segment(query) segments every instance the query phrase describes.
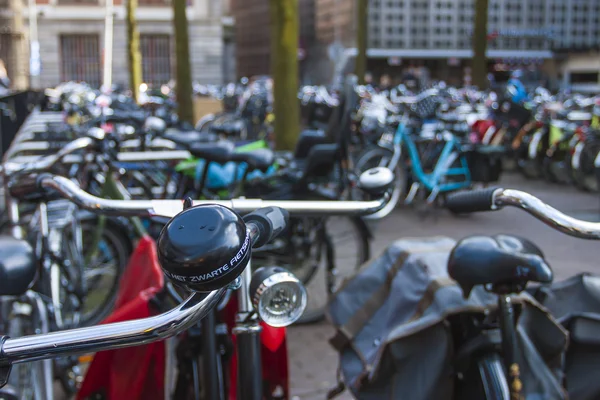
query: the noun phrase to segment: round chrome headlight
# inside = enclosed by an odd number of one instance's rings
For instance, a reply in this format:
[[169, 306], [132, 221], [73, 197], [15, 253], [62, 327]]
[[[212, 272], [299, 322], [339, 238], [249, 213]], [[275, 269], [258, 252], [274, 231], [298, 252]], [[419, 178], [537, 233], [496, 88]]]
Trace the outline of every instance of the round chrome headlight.
[[276, 327], [282, 327], [289, 326], [300, 318], [306, 308], [307, 302], [307, 293], [303, 284], [291, 273], [285, 269], [280, 267], [264, 267], [257, 270], [253, 275], [249, 293], [254, 307], [262, 321], [271, 326]]

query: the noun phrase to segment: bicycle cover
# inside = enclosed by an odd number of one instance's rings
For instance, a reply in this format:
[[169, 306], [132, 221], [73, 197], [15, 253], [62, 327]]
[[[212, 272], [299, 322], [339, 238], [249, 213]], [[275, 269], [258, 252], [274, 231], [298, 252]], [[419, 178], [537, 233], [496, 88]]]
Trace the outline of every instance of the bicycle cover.
[[[96, 353], [88, 370], [80, 390], [77, 394], [77, 399], [85, 399], [89, 398], [115, 400], [163, 400], [165, 396], [165, 345], [164, 340], [144, 345]], [[164, 285], [164, 277], [158, 262], [155, 242], [146, 235], [140, 241], [132, 255], [120, 281], [114, 312], [101, 323], [110, 323], [150, 317], [157, 313], [151, 302], [155, 295], [161, 291]]]
[[[340, 378], [357, 399], [455, 400], [460, 398], [455, 392], [456, 372], [455, 353], [462, 343], [455, 344], [460, 339], [453, 337], [452, 325], [458, 315], [475, 314], [484, 315], [486, 310], [493, 311], [497, 308], [496, 296], [477, 286], [468, 299], [464, 299], [461, 289], [447, 274], [447, 261], [455, 240], [444, 237], [400, 239], [391, 245], [378, 257], [369, 261], [334, 294], [327, 307], [327, 313], [337, 332], [330, 342], [339, 352]], [[519, 312], [517, 334], [520, 351], [518, 357], [526, 399], [564, 399], [565, 395], [561, 385], [561, 363], [567, 343], [566, 333], [547, 311], [528, 294], [524, 293], [513, 298]]]
[[583, 400], [595, 400], [600, 398], [600, 381], [597, 374], [600, 369], [600, 277], [587, 274], [579, 274], [567, 280], [531, 289], [530, 291], [558, 320], [569, 332], [569, 344], [566, 354], [565, 366], [566, 386], [570, 399]]

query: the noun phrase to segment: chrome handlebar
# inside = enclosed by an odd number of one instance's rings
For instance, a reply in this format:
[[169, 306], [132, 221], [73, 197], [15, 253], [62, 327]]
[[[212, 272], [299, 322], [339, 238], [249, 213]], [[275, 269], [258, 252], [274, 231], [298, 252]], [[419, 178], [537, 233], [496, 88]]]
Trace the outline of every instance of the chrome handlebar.
[[[182, 303], [170, 311], [156, 316], [130, 321], [113, 323], [52, 333], [14, 338], [3, 337], [0, 343], [0, 366], [83, 353], [95, 352], [154, 342], [178, 334], [201, 320], [221, 299], [227, 288], [222, 288], [206, 294], [194, 293]], [[175, 200], [138, 201], [134, 200], [110, 200], [96, 197], [84, 191], [67, 178], [46, 174], [38, 177], [37, 184], [38, 189], [52, 189], [83, 208], [106, 215], [135, 216], [155, 216], [172, 217], [183, 210], [183, 202]], [[272, 206], [284, 208], [294, 214], [364, 214], [377, 212], [385, 205], [390, 195], [385, 194], [380, 200], [368, 201], [265, 201], [259, 199], [235, 199], [224, 201], [197, 201], [193, 204], [222, 204], [242, 213], [254, 211], [258, 208]]]
[[147, 344], [173, 336], [192, 326], [205, 317], [212, 308], [217, 305], [227, 289], [223, 288], [207, 294], [195, 293], [173, 309], [160, 315], [136, 320], [106, 324], [45, 334], [6, 339], [2, 345], [2, 352], [0, 356], [0, 362], [9, 364], [34, 361], [62, 356], [101, 351], [137, 345]]
[[25, 163], [21, 163], [8, 161], [3, 164], [1, 168], [3, 173], [7, 178], [18, 174], [23, 175], [45, 171], [49, 169], [66, 156], [76, 151], [92, 147], [94, 144], [94, 139], [87, 137], [81, 137], [68, 143], [61, 149], [57, 153], [45, 156], [33, 161]]
[[[165, 217], [172, 218], [183, 210], [183, 202], [179, 200], [113, 200], [96, 197], [82, 190], [77, 184], [66, 178], [48, 174], [40, 176], [38, 184], [41, 188], [54, 190], [80, 207], [96, 213], [111, 216]], [[328, 200], [318, 201], [296, 200], [269, 200], [240, 198], [227, 200], [210, 200], [194, 201], [193, 205], [212, 204], [223, 205], [243, 214], [248, 213], [263, 207], [279, 207], [287, 210], [290, 214], [299, 215], [367, 215], [375, 213], [383, 208], [389, 200], [389, 194], [385, 193], [380, 199], [368, 201], [336, 201]]]
[[513, 206], [524, 210], [539, 220], [551, 227], [559, 231], [568, 235], [580, 238], [592, 240], [600, 240], [600, 223], [596, 223], [577, 219], [569, 216], [550, 206], [531, 194], [522, 191], [510, 189], [496, 189], [493, 195], [493, 202], [496, 207]]
[[567, 235], [590, 240], [600, 240], [600, 223], [585, 221], [571, 217], [550, 206], [531, 194], [518, 190], [498, 188], [488, 188], [478, 190], [458, 192], [454, 193], [447, 197], [446, 207], [455, 213], [466, 213], [497, 210], [505, 206], [517, 207], [527, 212], [547, 225]]

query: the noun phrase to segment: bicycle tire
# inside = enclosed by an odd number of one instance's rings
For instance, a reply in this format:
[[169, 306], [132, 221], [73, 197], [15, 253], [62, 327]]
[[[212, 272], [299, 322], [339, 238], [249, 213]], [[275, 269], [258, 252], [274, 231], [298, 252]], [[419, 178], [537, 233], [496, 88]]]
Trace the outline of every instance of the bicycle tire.
[[[116, 299], [120, 278], [126, 266], [132, 251], [132, 247], [131, 240], [112, 223], [108, 220], [102, 235], [102, 241], [105, 241], [113, 252], [117, 255], [115, 265], [116, 269], [114, 279], [111, 284], [108, 292], [100, 306], [95, 309], [89, 316], [82, 316], [81, 323], [82, 326], [89, 326], [97, 324], [108, 316], [113, 309]], [[96, 228], [94, 220], [86, 220], [82, 222], [82, 230], [85, 234], [86, 230], [91, 231]]]
[[582, 191], [593, 192], [597, 192], [600, 188], [597, 181], [594, 163], [597, 156], [600, 151], [600, 146], [596, 144], [586, 144], [581, 154], [579, 164], [577, 168], [573, 168], [572, 175], [575, 186]]
[[[318, 275], [315, 274], [305, 282], [309, 295], [309, 303], [305, 312], [297, 323], [300, 324], [305, 324], [318, 322], [324, 319], [326, 305], [331, 295], [336, 292], [346, 279], [351, 277], [362, 265], [370, 259], [370, 234], [364, 221], [359, 218], [345, 217], [355, 228], [359, 234], [360, 240], [357, 244], [359, 248], [360, 257], [356, 260], [355, 266], [347, 269], [348, 274], [340, 274], [338, 265], [342, 264], [345, 266], [350, 264], [336, 259], [336, 254], [344, 253], [343, 248], [336, 244], [335, 239], [341, 240], [339, 236], [337, 238], [330, 234], [326, 234], [325, 238], [319, 239], [324, 241], [324, 246], [322, 250], [326, 269], [323, 271], [326, 273], [324, 290], [322, 290], [319, 299], [319, 293], [314, 294], [319, 288], [314, 286], [320, 281], [313, 279]], [[330, 285], [329, 279], [334, 279], [337, 281], [332, 285]], [[324, 269], [324, 265], [320, 265], [320, 269]], [[337, 272], [333, 273], [334, 268]]]

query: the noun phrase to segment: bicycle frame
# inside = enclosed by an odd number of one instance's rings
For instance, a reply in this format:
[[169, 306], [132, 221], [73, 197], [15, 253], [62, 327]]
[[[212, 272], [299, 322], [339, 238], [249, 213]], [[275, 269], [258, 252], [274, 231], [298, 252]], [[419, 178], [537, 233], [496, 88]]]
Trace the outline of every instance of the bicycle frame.
[[[423, 170], [418, 149], [411, 137], [405, 125], [402, 122], [398, 127], [396, 134], [395, 141], [398, 140], [401, 145], [404, 144], [408, 151], [408, 155], [411, 162], [413, 175], [418, 181], [422, 185], [429, 191], [435, 193], [444, 193], [466, 188], [471, 185], [471, 181], [470, 172], [466, 160], [460, 153], [460, 142], [453, 135], [446, 139], [446, 142], [433, 170], [431, 173], [427, 173]], [[461, 182], [443, 182], [444, 178], [449, 176], [461, 176], [465, 179]], [[455, 162], [458, 157], [462, 166], [452, 168], [451, 165]]]

